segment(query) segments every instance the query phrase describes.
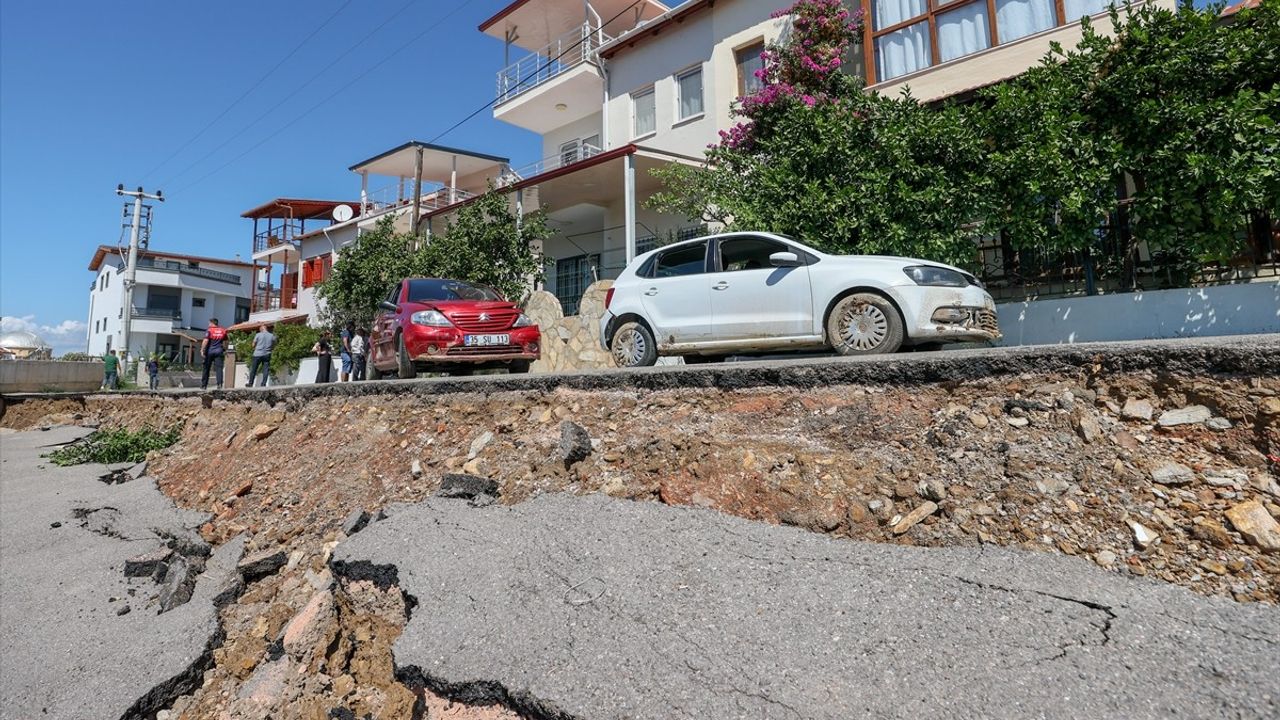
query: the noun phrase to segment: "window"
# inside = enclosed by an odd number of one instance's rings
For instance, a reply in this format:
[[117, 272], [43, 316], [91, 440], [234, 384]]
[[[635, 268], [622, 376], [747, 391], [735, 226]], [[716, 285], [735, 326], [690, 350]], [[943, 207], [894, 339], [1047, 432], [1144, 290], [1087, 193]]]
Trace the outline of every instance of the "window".
[[250, 307], [243, 298], [237, 298], [237, 303], [234, 312], [235, 324], [246, 322], [249, 320], [250, 312]]
[[1055, 0], [901, 0], [863, 0], [872, 20], [868, 27], [870, 54], [869, 82], [885, 81], [1028, 36], [1105, 10], [1112, 0], [1061, 0], [1061, 5]]
[[687, 71], [676, 76], [677, 101], [677, 120], [680, 121], [701, 115], [704, 109], [703, 92], [703, 81], [702, 68], [698, 67]]
[[581, 299], [586, 289], [595, 279], [600, 260], [600, 254], [590, 254], [561, 259], [556, 261], [555, 286], [555, 295], [561, 302], [565, 315], [577, 315]]
[[205, 298], [192, 298], [192, 308], [205, 308], [206, 304]]
[[327, 279], [331, 273], [332, 263], [332, 253], [305, 259], [302, 263], [302, 287], [307, 288], [313, 287]]
[[782, 243], [767, 238], [757, 237], [735, 237], [720, 242], [721, 270], [731, 272], [746, 270], [773, 269], [769, 257], [774, 253], [792, 250]]
[[644, 137], [656, 132], [656, 108], [654, 91], [652, 87], [632, 95], [633, 107], [633, 137], [638, 138]]
[[763, 86], [763, 81], [756, 73], [763, 70], [764, 65], [761, 55], [764, 51], [764, 42], [758, 42], [747, 47], [737, 50], [735, 54], [738, 76], [738, 92], [740, 96], [752, 95], [760, 90]]
[[705, 273], [705, 260], [707, 245], [705, 241], [699, 243], [678, 247], [659, 254], [655, 268], [654, 276], [658, 278], [673, 277]]

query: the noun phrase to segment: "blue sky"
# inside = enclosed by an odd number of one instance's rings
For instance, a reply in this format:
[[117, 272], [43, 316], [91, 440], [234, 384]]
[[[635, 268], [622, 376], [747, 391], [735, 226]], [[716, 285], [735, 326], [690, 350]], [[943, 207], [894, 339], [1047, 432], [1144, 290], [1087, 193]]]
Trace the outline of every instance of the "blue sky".
[[[168, 200], [156, 209], [152, 247], [212, 256], [249, 256], [252, 224], [239, 213], [277, 196], [358, 199], [359, 179], [346, 167], [410, 139], [429, 140], [493, 97], [495, 74], [502, 64], [502, 43], [479, 33], [476, 25], [507, 4], [508, 0], [280, 0], [268, 2], [180, 3], [24, 2], [0, 2], [0, 309], [6, 328], [34, 328], [61, 352], [83, 349], [91, 254], [98, 244], [119, 242], [122, 199], [114, 194], [117, 183], [163, 189]], [[517, 165], [538, 159], [538, 136], [496, 121], [486, 111], [439, 142], [506, 155]], [[332, 20], [256, 89], [177, 156], [156, 169], [331, 16]], [[235, 138], [240, 130], [296, 91], [292, 98]], [[372, 72], [367, 71], [407, 42], [411, 44]], [[342, 58], [359, 40], [390, 19], [382, 28]]]

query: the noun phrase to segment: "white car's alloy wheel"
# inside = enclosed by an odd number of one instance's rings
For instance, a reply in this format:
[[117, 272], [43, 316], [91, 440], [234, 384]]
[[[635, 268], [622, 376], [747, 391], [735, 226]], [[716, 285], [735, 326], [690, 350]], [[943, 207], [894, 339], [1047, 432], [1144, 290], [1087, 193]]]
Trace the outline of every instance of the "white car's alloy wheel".
[[636, 367], [653, 365], [658, 357], [652, 337], [646, 328], [634, 321], [623, 324], [614, 334], [610, 343], [610, 350], [616, 365], [620, 367]]

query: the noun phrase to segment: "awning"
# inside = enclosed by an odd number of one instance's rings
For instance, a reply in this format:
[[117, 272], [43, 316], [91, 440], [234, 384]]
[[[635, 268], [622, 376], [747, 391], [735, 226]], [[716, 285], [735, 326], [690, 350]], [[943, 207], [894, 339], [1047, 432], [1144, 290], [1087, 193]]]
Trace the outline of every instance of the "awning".
[[356, 173], [408, 178], [415, 177], [418, 149], [423, 151], [422, 176], [424, 180], [447, 184], [455, 170], [459, 178], [482, 173], [495, 177], [499, 175], [509, 162], [507, 158], [415, 141], [411, 141], [354, 165], [348, 169]]
[[307, 312], [293, 315], [286, 316], [273, 320], [252, 320], [234, 324], [226, 328], [229, 332], [253, 329], [263, 325], [292, 324], [301, 323], [306, 321], [308, 317]]

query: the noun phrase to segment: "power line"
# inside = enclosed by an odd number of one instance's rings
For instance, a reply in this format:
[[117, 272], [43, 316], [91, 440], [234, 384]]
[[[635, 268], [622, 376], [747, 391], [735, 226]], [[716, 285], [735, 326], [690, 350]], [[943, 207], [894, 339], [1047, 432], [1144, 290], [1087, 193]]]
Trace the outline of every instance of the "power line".
[[401, 52], [441, 25], [447, 20], [475, 0], [464, 0], [460, 4], [444, 15], [421, 32], [397, 48], [378, 62], [371, 66], [308, 109], [294, 116], [290, 121], [231, 159], [195, 180], [182, 186], [176, 193], [196, 185], [238, 161], [281, 133], [346, 91], [346, 86], [370, 74], [388, 62]]
[[346, 0], [340, 7], [295, 46], [280, 60], [265, 73], [250, 87], [227, 106], [215, 117], [171, 154], [150, 170], [144, 174], [144, 179], [150, 176], [163, 167], [193, 144], [234, 108], [265, 82], [270, 76], [290, 59], [303, 47], [351, 4], [354, 0]]
[[299, 94], [311, 84], [324, 75], [332, 68], [415, 4], [416, 0], [409, 0], [390, 16], [303, 83], [297, 86], [294, 91], [201, 157], [188, 165], [165, 181], [162, 185], [170, 184], [221, 150], [265, 119], [272, 116], [275, 112]]
[[[589, 39], [585, 36], [571, 45], [555, 57], [548, 60], [528, 75], [518, 80], [516, 87], [520, 87], [529, 80], [535, 77], [549, 66], [576, 49]], [[436, 142], [471, 120], [481, 113], [493, 107], [499, 99], [495, 97], [444, 131], [438, 134], [427, 142], [432, 143]], [[602, 29], [645, 0], [634, 0], [631, 4], [600, 25]]]

